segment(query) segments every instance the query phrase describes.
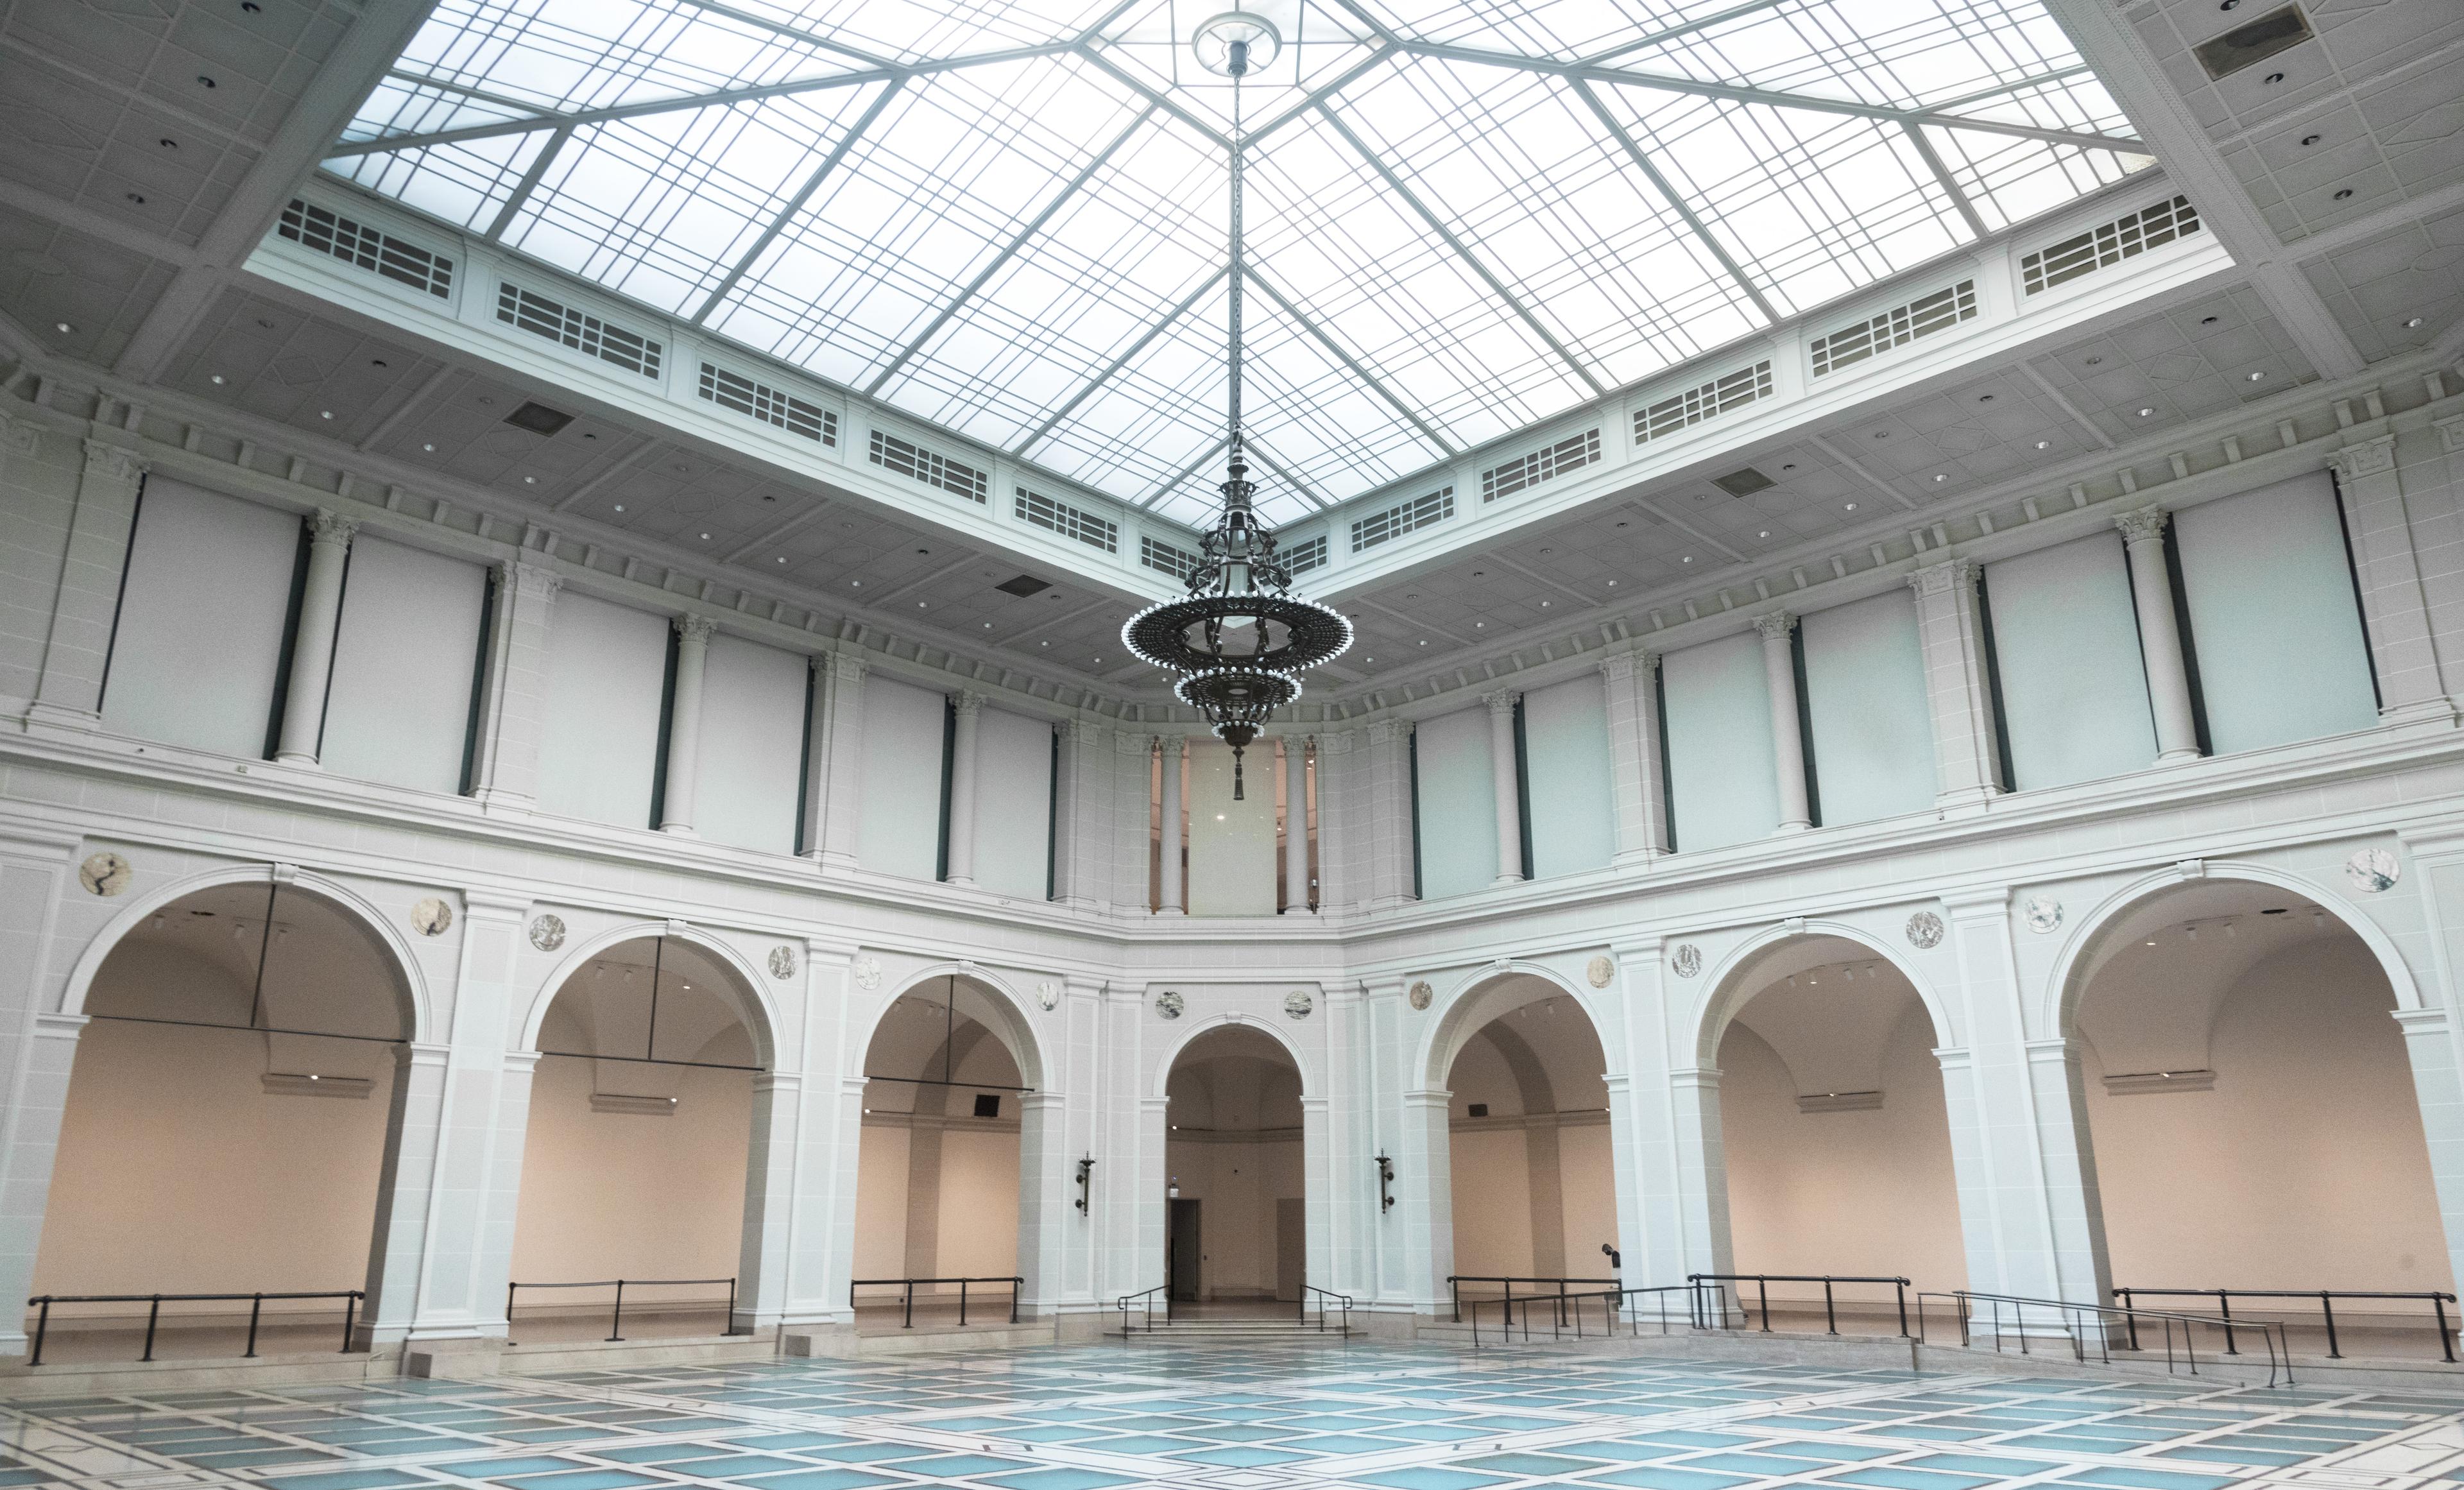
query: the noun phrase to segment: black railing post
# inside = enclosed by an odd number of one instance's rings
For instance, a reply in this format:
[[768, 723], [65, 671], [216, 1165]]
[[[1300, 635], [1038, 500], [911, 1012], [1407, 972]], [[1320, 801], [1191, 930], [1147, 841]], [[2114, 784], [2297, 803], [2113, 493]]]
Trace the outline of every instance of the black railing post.
[[1895, 1289], [1900, 1326], [1901, 1338], [1910, 1338], [1908, 1329], [1905, 1290], [1909, 1285], [1909, 1281], [1903, 1278], [1895, 1281]]
[[610, 1343], [623, 1341], [621, 1333], [621, 1319], [623, 1293], [626, 1282], [620, 1279], [615, 1282], [616, 1294], [613, 1312], [611, 1318], [611, 1335], [607, 1338]]
[[1019, 1323], [1020, 1295], [1023, 1291], [1023, 1278], [1014, 1277], [1009, 1280], [1012, 1284], [1012, 1298], [1009, 1323], [1014, 1326]]
[[52, 1301], [50, 1296], [44, 1296], [38, 1302], [38, 1321], [29, 1363], [30, 1368], [42, 1364], [41, 1357], [47, 1332], [48, 1319]]
[[2127, 1288], [2115, 1289], [2116, 1294], [2122, 1299], [2127, 1323], [2129, 1348], [2135, 1352], [2141, 1348], [2138, 1338], [2136, 1314], [2131, 1290]]
[[2224, 1324], [2228, 1355], [2238, 1355], [2233, 1324], [2230, 1312], [2229, 1290], [2217, 1289], [2216, 1294], [2219, 1301], [2220, 1314]]
[[[728, 1310], [723, 1333], [734, 1334], [734, 1317], [737, 1294], [738, 1278], [732, 1277], [729, 1281], [729, 1290]], [[850, 1307], [852, 1308], [852, 1296]]]
[[[1761, 1308], [1763, 1332], [1771, 1332], [1771, 1326], [1768, 1295], [1768, 1278], [1758, 1281]], [[1722, 1308], [1725, 1316], [1725, 1299]]]
[[[2321, 1290], [2320, 1297], [2321, 1303], [2329, 1347], [2329, 1359], [2342, 1359], [2333, 1316], [2331, 1296], [2328, 1291]], [[2286, 1350], [2289, 1356], [2289, 1343]]]
[[959, 1322], [962, 1327], [967, 1324], [969, 1280], [962, 1278], [959, 1281], [961, 1291], [960, 1301], [961, 1306]]
[[[510, 1339], [515, 1306], [515, 1293], [519, 1284], [509, 1282], [507, 1292], [508, 1297], [506, 1315], [508, 1326], [508, 1347], [517, 1344]], [[851, 1309], [853, 1301], [851, 1296], [850, 1302]]]
[[903, 1320], [902, 1328], [912, 1328], [913, 1306], [914, 1287], [914, 1280], [904, 1280]]
[[152, 1296], [142, 1361], [152, 1362], [156, 1331], [162, 1296], [158, 1294]]
[[1826, 1323], [1827, 1333], [1834, 1336], [1838, 1334], [1836, 1322], [1836, 1311], [1834, 1300], [1833, 1281], [1827, 1276], [1823, 1281], [1825, 1294]]
[[2436, 1314], [2444, 1357], [2450, 1364], [2457, 1360], [2453, 1347], [2453, 1335], [2449, 1328], [2444, 1304], [2450, 1296], [2434, 1293], [2431, 1296]]
[[342, 1342], [339, 1353], [349, 1353], [352, 1346], [357, 1305], [363, 1296], [360, 1291], [353, 1291], [346, 1295], [345, 1315], [342, 1329]]
[[242, 1358], [253, 1358], [256, 1354], [256, 1346], [263, 1295], [259, 1293], [252, 1297], [252, 1308], [246, 1344]]

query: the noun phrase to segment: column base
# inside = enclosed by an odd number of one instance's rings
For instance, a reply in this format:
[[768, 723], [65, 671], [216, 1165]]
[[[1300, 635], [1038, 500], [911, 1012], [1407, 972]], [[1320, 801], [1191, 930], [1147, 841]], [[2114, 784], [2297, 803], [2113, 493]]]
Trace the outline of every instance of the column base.
[[478, 803], [484, 812], [493, 815], [528, 816], [537, 810], [536, 799], [529, 795], [502, 789], [482, 787], [473, 794], [473, 800]]
[[662, 833], [684, 838], [693, 838], [698, 836], [695, 830], [689, 822], [663, 822], [659, 829]]
[[855, 870], [858, 866], [855, 855], [843, 851], [823, 849], [807, 851], [803, 857], [823, 874], [844, 874]]
[[953, 875], [942, 882], [947, 886], [957, 888], [973, 889], [978, 888], [977, 883], [972, 877]]
[[1501, 887], [1525, 883], [1525, 877], [1520, 874], [1510, 874], [1501, 873], [1491, 883], [1491, 887]]
[[2204, 758], [2201, 752], [2192, 746], [2161, 752], [2156, 758], [2155, 764], [2165, 764]]
[[2383, 725], [2420, 724], [2435, 724], [2453, 727], [2459, 722], [2459, 709], [2457, 699], [2448, 696], [2439, 696], [2409, 703], [2383, 707], [2378, 713]]
[[275, 758], [275, 763], [300, 769], [315, 770], [321, 770], [321, 766], [317, 756], [302, 753], [278, 753]]
[[1774, 831], [1774, 836], [1799, 833], [1811, 830], [1812, 825], [1809, 821], [1791, 821], [1780, 823]]
[[77, 709], [37, 700], [29, 705], [22, 719], [27, 733], [57, 733], [84, 734], [99, 732], [102, 719], [99, 712]]
[[1623, 870], [1649, 866], [1665, 854], [1665, 850], [1655, 847], [1617, 851], [1613, 857], [1611, 866], [1613, 870]]
[[1993, 785], [1971, 785], [1938, 793], [1935, 800], [1937, 808], [1977, 805], [1986, 803], [2005, 794], [2001, 787]]
[[1157, 916], [1181, 916], [1186, 913], [1181, 908], [1175, 906], [1159, 908], [1152, 913]]

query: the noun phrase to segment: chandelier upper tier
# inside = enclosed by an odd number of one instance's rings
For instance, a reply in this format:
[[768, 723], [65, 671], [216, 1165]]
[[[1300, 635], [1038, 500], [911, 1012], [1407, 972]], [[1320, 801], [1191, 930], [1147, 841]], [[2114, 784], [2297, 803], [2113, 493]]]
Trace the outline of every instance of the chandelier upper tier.
[[1282, 40], [1271, 21], [1236, 10], [1211, 18], [1199, 26], [1192, 43], [1199, 65], [1234, 83], [1234, 146], [1230, 152], [1227, 477], [1221, 485], [1222, 507], [1187, 579], [1187, 594], [1141, 610], [1124, 625], [1123, 642], [1138, 659], [1177, 674], [1176, 695], [1202, 714], [1234, 753], [1234, 798], [1243, 798], [1243, 756], [1273, 712], [1295, 701], [1302, 691], [1299, 673], [1341, 656], [1353, 639], [1349, 620], [1328, 606], [1289, 595], [1290, 573], [1278, 557], [1275, 531], [1257, 517], [1245, 456], [1243, 420], [1243, 162], [1240, 88], [1243, 77], [1271, 63]]

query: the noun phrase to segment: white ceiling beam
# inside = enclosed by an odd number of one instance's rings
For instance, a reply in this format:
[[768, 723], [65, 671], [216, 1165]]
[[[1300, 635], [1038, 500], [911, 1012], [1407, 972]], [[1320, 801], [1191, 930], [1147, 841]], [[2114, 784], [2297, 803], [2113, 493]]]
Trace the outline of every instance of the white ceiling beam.
[[1903, 121], [1903, 131], [1942, 190], [1949, 199], [1975, 239], [1981, 240], [1988, 235], [1988, 229], [1965, 189], [1960, 186], [1936, 149], [1918, 123]]
[[2093, 440], [2106, 449], [2117, 449], [2117, 442], [2098, 426], [2070, 399], [2059, 390], [2028, 360], [2023, 358], [2015, 362], [2021, 373]]
[[1808, 442], [1877, 493], [1910, 511], [1917, 510], [1920, 504], [1900, 491], [1888, 481], [1873, 472], [1824, 435], [1809, 434]]
[[278, 213], [314, 172], [325, 146], [340, 133], [426, 20], [436, 0], [404, 0], [400, 4], [369, 6], [359, 12], [314, 73], [255, 162], [222, 199], [218, 212], [197, 242], [194, 260], [183, 268], [142, 321], [114, 366], [121, 375], [147, 381], [155, 379], [273, 225]]
[[1747, 0], [1745, 3], [1656, 32], [1581, 59], [1586, 66], [1600, 66], [1621, 56], [1661, 45], [1743, 17], [1775, 8], [1788, 0]]
[[1462, 451], [1400, 398], [1383, 380], [1362, 364], [1311, 317], [1303, 311], [1253, 267], [1244, 276], [1353, 373], [1449, 459], [1458, 456]]
[[1674, 528], [1722, 555], [1733, 562], [1744, 562], [1746, 556], [1707, 532], [1687, 522], [1653, 500], [1638, 498], [1632, 504], [1666, 526]]
[[722, 562], [732, 565], [740, 564], [749, 557], [774, 546], [837, 510], [827, 496], [817, 496], [805, 507], [725, 556]]
[[1152, 324], [1100, 372], [1083, 383], [1073, 395], [1042, 422], [1035, 429], [1005, 452], [1015, 458], [1025, 454], [1147, 348], [1155, 340], [1194, 308], [1197, 303], [1226, 278], [1228, 268], [1221, 265], [1211, 274], [1164, 316]]
[[864, 388], [867, 397], [878, 397], [883, 387], [984, 288], [1114, 156], [1158, 111], [1152, 103], [1119, 132], [1045, 204], [1033, 219], [1010, 237], [978, 274], [933, 318]]
[[372, 449], [387, 438], [411, 415], [425, 405], [429, 397], [460, 371], [451, 362], [441, 361], [421, 383], [381, 420], [369, 433], [357, 443], [356, 449], [364, 451]]
[[1504, 283], [1405, 184], [1382, 157], [1369, 147], [1324, 100], [1316, 105], [1318, 112], [1404, 203], [1487, 285], [1493, 295], [1551, 348], [1561, 361], [1598, 397], [1605, 397], [1610, 390]]
[[489, 242], [497, 242], [535, 190], [547, 170], [571, 139], [571, 128], [559, 128], [539, 150], [514, 192], [510, 194], [482, 236]]
[[1568, 85], [1618, 143], [1634, 165], [1680, 216], [1695, 236], [1724, 268], [1731, 279], [1764, 316], [1768, 324], [1777, 324], [1783, 318], [1741, 264], [1730, 253], [1619, 121], [1605, 107], [1588, 82], [1579, 77], [1567, 78]]
[[0, 178], [0, 205], [139, 254], [173, 265], [185, 265], [194, 261], [195, 251], [144, 228], [77, 203], [61, 199], [13, 179]]
[[893, 77], [851, 127], [808, 175], [796, 193], [776, 213], [754, 243], [737, 260], [691, 318], [693, 324], [702, 325], [826, 180], [906, 85], [906, 77]]
[[888, 68], [895, 65], [892, 60], [847, 45], [825, 33], [793, 27], [711, 0], [681, 0], [693, 8], [801, 44], [836, 53], [866, 66]]

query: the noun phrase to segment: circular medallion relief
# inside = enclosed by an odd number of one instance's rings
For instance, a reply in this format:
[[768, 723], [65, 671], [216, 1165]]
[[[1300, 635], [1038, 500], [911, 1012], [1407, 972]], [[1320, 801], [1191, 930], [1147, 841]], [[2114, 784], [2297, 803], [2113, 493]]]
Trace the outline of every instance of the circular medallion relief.
[[1313, 997], [1308, 991], [1295, 989], [1286, 996], [1283, 1006], [1287, 1016], [1294, 1020], [1304, 1019], [1309, 1016], [1314, 1006]]
[[1703, 959], [1699, 947], [1689, 942], [1677, 946], [1671, 960], [1673, 969], [1680, 976], [1691, 978], [1702, 971]]
[[882, 966], [878, 957], [866, 956], [857, 960], [854, 966], [855, 979], [859, 986], [868, 992], [877, 990], [881, 983]]
[[1432, 986], [1427, 981], [1416, 981], [1410, 985], [1407, 996], [1411, 1007], [1417, 1011], [1424, 1011], [1430, 1007], [1434, 995]]
[[99, 852], [85, 859], [79, 866], [79, 881], [88, 892], [103, 897], [113, 897], [122, 893], [131, 882], [133, 871], [128, 862], [117, 853]]
[[2059, 901], [2048, 896], [2035, 896], [2027, 900], [2022, 907], [2022, 914], [2031, 931], [2040, 934], [2051, 933], [2059, 928], [2063, 919], [2063, 907]]
[[1061, 997], [1061, 987], [1058, 983], [1050, 981], [1039, 982], [1036, 989], [1038, 1003], [1042, 1009], [1048, 1012], [1056, 1008]]
[[2345, 869], [2349, 880], [2362, 893], [2381, 893], [2392, 888], [2401, 877], [2401, 866], [2393, 851], [2383, 847], [2370, 847], [2355, 851], [2346, 861]]
[[1179, 1018], [1184, 1010], [1185, 1004], [1182, 995], [1174, 991], [1164, 991], [1157, 995], [1155, 1001], [1155, 1007], [1160, 1018], [1168, 1020]]
[[1608, 987], [1615, 974], [1615, 964], [1611, 958], [1605, 955], [1595, 955], [1589, 960], [1586, 969], [1587, 979], [1593, 987], [1602, 989]]
[[528, 939], [536, 949], [542, 952], [554, 952], [565, 942], [567, 927], [561, 917], [551, 912], [535, 917], [528, 929]]
[[441, 934], [451, 926], [453, 918], [451, 908], [438, 897], [428, 897], [417, 902], [410, 909], [410, 925], [422, 934], [432, 937]]
[[1930, 911], [1920, 911], [1911, 915], [1906, 923], [1905, 931], [1908, 942], [1921, 950], [1932, 950], [1942, 942], [1945, 932], [1945, 926], [1940, 916]]
[[794, 977], [798, 968], [798, 958], [794, 948], [788, 945], [781, 944], [773, 948], [767, 958], [768, 970], [775, 978], [782, 981]]

